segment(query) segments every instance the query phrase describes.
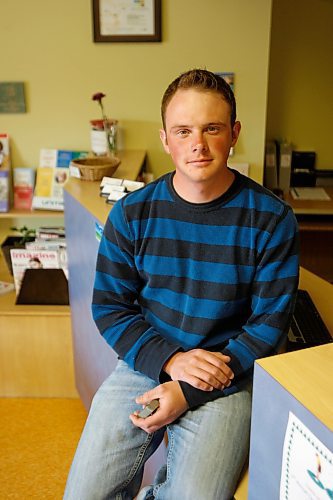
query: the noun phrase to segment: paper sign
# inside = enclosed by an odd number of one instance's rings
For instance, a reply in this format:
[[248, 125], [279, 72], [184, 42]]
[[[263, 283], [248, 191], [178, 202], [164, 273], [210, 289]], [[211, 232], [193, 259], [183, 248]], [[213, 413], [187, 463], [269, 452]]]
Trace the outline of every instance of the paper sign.
[[297, 499], [312, 500], [326, 500], [333, 499], [333, 453], [290, 411], [284, 442], [280, 490], [280, 500], [293, 500]]

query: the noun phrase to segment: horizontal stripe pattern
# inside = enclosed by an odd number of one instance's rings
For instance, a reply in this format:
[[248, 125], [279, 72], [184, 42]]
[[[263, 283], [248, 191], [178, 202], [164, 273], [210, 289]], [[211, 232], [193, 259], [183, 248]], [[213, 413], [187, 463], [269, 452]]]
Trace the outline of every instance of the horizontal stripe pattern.
[[250, 373], [255, 359], [272, 353], [286, 331], [289, 323], [298, 281], [298, 249], [297, 224], [290, 208], [271, 193], [248, 178], [236, 173], [236, 179], [231, 188], [217, 200], [210, 203], [196, 205], [180, 199], [173, 189], [171, 173], [118, 201], [112, 209], [105, 227], [98, 255], [92, 309], [97, 326], [107, 341], [129, 365], [155, 379], [160, 380], [163, 364], [173, 352], [197, 347], [224, 350], [232, 357], [231, 365], [236, 375], [236, 382]]

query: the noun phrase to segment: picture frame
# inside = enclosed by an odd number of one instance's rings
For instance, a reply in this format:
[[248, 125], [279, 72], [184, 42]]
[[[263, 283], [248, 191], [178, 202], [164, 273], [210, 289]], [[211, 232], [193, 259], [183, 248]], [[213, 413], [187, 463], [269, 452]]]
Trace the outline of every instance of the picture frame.
[[161, 0], [92, 0], [93, 26], [93, 38], [95, 43], [114, 42], [161, 42]]
[[24, 82], [0, 82], [0, 113], [26, 113], [26, 104], [25, 95]]

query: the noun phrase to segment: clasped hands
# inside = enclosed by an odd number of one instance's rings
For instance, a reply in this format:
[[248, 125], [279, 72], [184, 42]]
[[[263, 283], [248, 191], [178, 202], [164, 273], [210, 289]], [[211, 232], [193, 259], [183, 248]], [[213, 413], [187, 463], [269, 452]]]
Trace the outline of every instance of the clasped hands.
[[130, 419], [134, 425], [141, 428], [149, 433], [155, 432], [160, 428], [174, 421], [188, 409], [188, 405], [178, 381], [183, 381], [198, 389], [205, 391], [211, 391], [215, 389], [223, 390], [225, 387], [229, 387], [234, 377], [234, 375], [228, 364], [231, 358], [218, 352], [212, 352], [201, 349], [194, 349], [186, 352], [177, 352], [166, 362], [163, 368], [166, 373], [171, 377], [172, 381], [160, 385], [140, 396], [136, 398], [136, 402], [143, 406], [147, 405], [152, 399], [159, 399], [160, 405], [157, 411], [152, 415], [145, 419], [138, 417], [136, 412], [130, 415]]

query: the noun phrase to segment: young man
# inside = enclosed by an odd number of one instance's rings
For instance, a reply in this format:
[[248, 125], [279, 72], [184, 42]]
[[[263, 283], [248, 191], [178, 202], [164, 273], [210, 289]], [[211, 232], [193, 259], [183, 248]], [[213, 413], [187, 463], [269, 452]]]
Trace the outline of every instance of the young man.
[[[298, 283], [297, 226], [291, 209], [273, 194], [253, 181], [228, 168], [227, 163], [230, 148], [236, 144], [241, 127], [236, 118], [236, 105], [232, 91], [223, 79], [206, 70], [193, 70], [183, 74], [170, 84], [163, 97], [161, 139], [165, 150], [173, 159], [175, 170], [140, 190], [126, 196], [112, 208], [99, 249], [93, 303], [93, 316], [101, 333], [120, 358], [116, 369], [96, 393], [72, 467], [65, 495], [66, 499], [133, 499], [139, 491], [144, 464], [160, 443], [166, 429], [169, 437], [167, 463], [157, 476], [155, 484], [139, 492], [139, 499], [188, 500], [222, 500], [232, 498], [242, 468], [248, 454], [252, 372], [255, 359], [275, 353], [284, 339], [288, 329]], [[143, 418], [138, 415], [138, 405], [144, 406], [157, 399], [160, 407], [150, 416]]]

